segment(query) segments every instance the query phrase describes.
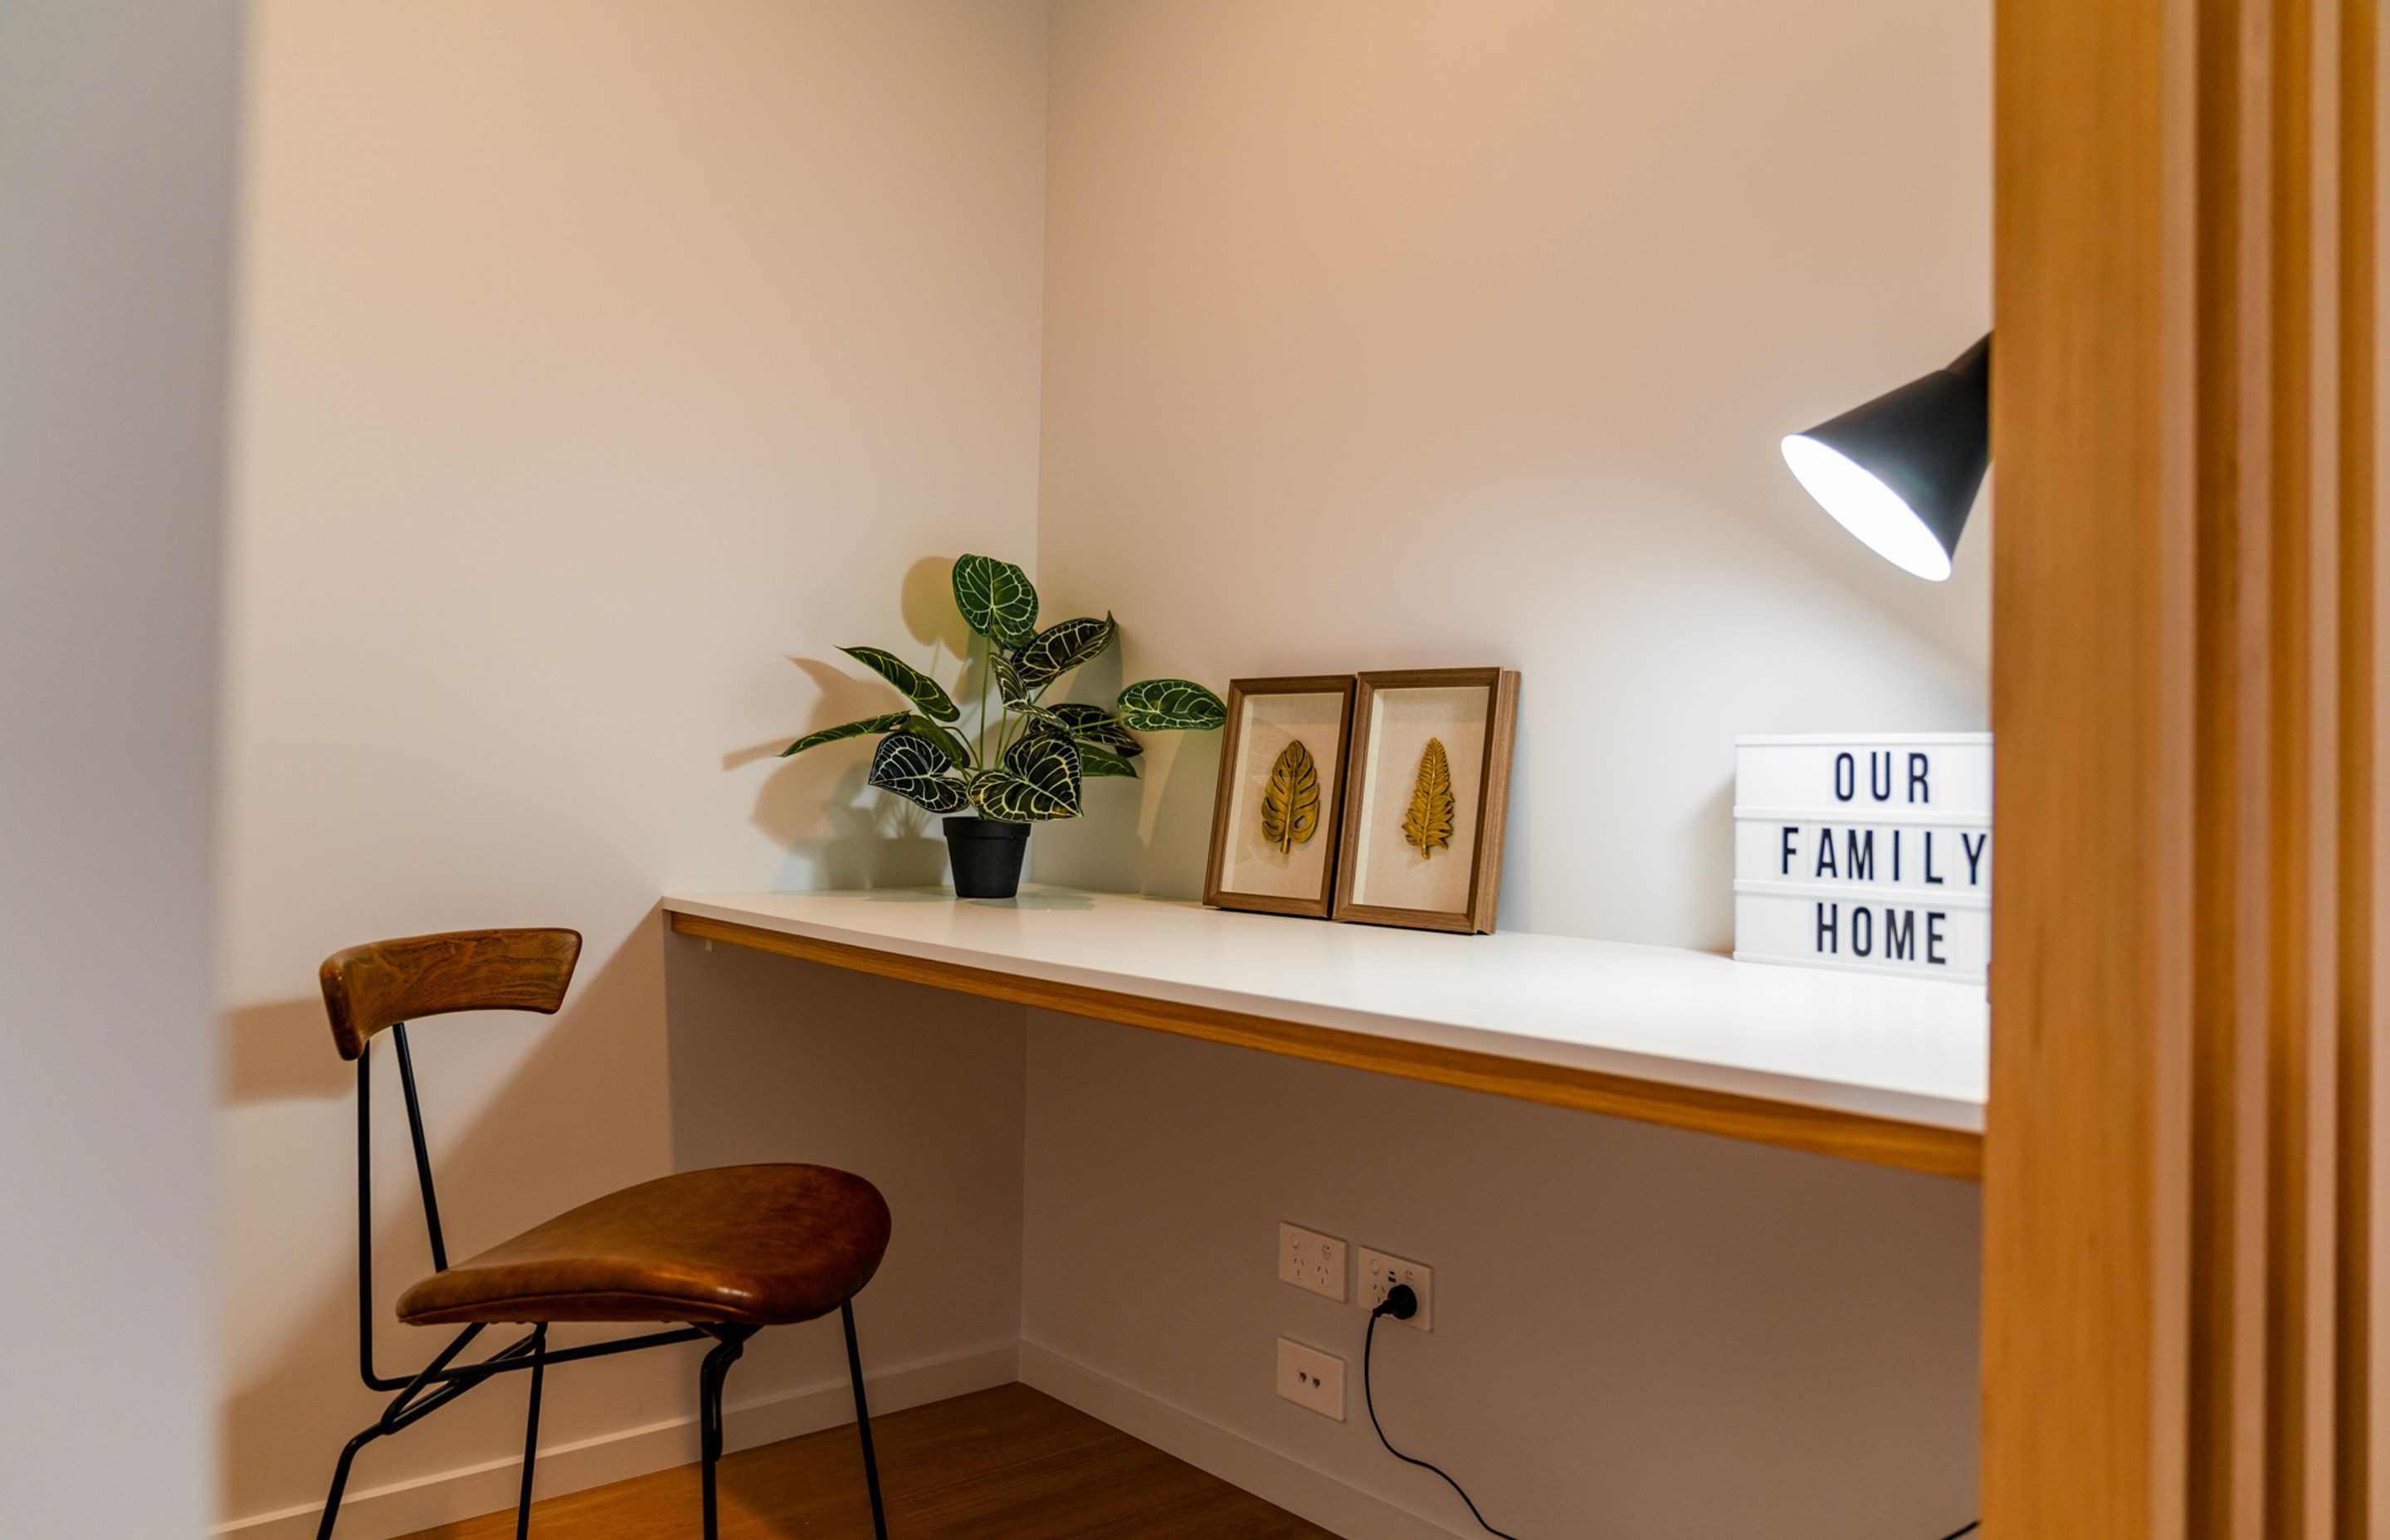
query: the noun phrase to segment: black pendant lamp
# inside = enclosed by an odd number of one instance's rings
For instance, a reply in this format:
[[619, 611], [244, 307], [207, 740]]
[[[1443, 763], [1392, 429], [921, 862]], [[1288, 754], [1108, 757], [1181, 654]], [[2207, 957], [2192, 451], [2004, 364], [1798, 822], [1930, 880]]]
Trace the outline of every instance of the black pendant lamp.
[[1880, 555], [1917, 576], [1938, 582], [1949, 577], [1953, 555], [1989, 464], [1988, 401], [1991, 338], [1988, 334], [1950, 364], [1806, 431], [1788, 436], [1780, 443], [1787, 462], [1805, 488], [1836, 520]]

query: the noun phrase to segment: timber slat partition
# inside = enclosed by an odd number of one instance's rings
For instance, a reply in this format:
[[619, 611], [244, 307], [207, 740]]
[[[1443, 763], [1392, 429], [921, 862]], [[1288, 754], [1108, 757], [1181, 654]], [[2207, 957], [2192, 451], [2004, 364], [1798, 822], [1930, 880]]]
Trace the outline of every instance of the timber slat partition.
[[2378, 1335], [2383, 910], [2381, 573], [2376, 318], [2380, 27], [2375, 4], [2346, 0], [1996, 0], [1995, 721], [1999, 754], [1991, 1091], [1986, 1147], [1985, 1532], [2002, 1540], [2372, 1536], [2381, 1502]]

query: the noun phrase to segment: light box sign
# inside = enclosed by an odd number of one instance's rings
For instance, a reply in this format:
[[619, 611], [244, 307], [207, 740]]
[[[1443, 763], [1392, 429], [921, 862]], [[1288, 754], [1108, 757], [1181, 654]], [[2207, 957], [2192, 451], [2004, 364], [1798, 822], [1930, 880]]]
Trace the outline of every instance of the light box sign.
[[1739, 959], [1894, 973], [1980, 984], [1988, 975], [1991, 858], [1991, 739], [1988, 734], [1753, 737], [1737, 741], [1736, 841], [1736, 955]]

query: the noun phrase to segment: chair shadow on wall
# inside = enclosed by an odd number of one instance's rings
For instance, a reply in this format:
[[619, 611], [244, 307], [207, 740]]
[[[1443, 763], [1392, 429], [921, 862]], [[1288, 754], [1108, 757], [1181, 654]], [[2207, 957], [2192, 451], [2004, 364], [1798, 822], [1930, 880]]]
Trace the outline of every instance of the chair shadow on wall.
[[[652, 913], [593, 970], [585, 964], [558, 1018], [506, 1014], [429, 1019], [414, 1040], [451, 1254], [465, 1257], [576, 1204], [671, 1169], [673, 1139], [663, 1034], [662, 932]], [[320, 1254], [339, 1259], [274, 1313], [281, 1338], [263, 1367], [247, 1373], [222, 1403], [222, 1491], [238, 1518], [321, 1500], [341, 1443], [378, 1418], [386, 1400], [358, 1381], [353, 1198], [338, 1209], [339, 1240]], [[341, 1168], [342, 1194], [353, 1191], [354, 1067], [337, 1057], [318, 998], [238, 1007], [222, 1018], [224, 1110], [294, 1102], [340, 1103], [340, 1113], [311, 1157]], [[405, 1114], [385, 1047], [375, 1091], [375, 1334], [379, 1373], [419, 1367], [450, 1334], [446, 1328], [406, 1328], [391, 1313], [400, 1292], [431, 1267], [406, 1147]], [[513, 1375], [476, 1392], [361, 1457], [352, 1504], [403, 1474], [452, 1471], [519, 1451], [526, 1387]], [[567, 1371], [549, 1397], [544, 1444], [614, 1430], [575, 1416], [576, 1380], [614, 1380], [591, 1404], [667, 1405], [694, 1414], [697, 1357], [692, 1349], [671, 1348]], [[477, 1110], [446, 1094], [459, 1038], [480, 1035], [485, 1065], [491, 1038], [534, 1044]], [[559, 1344], [614, 1334], [606, 1328], [558, 1328]]]

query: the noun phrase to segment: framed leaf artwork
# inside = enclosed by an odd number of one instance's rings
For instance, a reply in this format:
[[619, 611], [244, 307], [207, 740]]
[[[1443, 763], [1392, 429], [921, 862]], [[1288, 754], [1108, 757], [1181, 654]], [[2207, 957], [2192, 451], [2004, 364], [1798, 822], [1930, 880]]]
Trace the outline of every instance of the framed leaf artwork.
[[1335, 878], [1347, 747], [1356, 682], [1351, 674], [1235, 680], [1231, 682], [1203, 902], [1217, 907], [1325, 918], [1330, 914]]
[[1339, 919], [1468, 932], [1495, 930], [1520, 676], [1515, 671], [1485, 668], [1365, 673], [1357, 677], [1332, 917]]

